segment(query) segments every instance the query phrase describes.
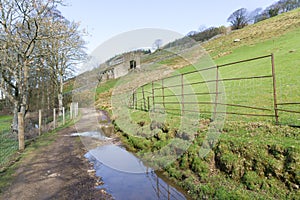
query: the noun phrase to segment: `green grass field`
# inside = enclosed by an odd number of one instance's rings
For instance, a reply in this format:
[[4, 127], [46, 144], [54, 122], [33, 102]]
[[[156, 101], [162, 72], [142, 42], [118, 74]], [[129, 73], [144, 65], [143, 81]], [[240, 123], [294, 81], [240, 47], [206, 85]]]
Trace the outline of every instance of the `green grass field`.
[[[300, 103], [300, 93], [298, 92], [300, 71], [300, 36], [300, 19], [299, 10], [297, 10], [248, 27], [244, 29], [232, 32], [231, 34], [221, 37], [204, 44], [204, 46], [214, 59], [214, 63], [220, 65], [246, 59], [273, 54], [275, 58], [275, 63], [277, 98], [277, 103]], [[273, 81], [271, 77], [263, 79], [240, 80], [223, 82], [223, 89], [221, 89], [224, 93], [221, 103], [234, 104], [269, 109], [269, 111], [229, 106], [226, 107], [226, 112], [231, 113], [270, 115], [274, 115]], [[225, 67], [220, 69], [220, 78], [226, 79], [233, 78], [272, 75], [271, 62], [271, 58], [263, 59]], [[209, 76], [205, 72], [192, 74], [184, 76], [186, 85], [192, 84], [183, 89], [192, 93], [204, 93], [209, 92], [209, 88], [214, 88], [214, 83], [191, 85], [196, 82], [203, 81], [203, 77], [210, 77], [209, 80], [212, 80], [215, 73], [212, 69]], [[300, 113], [279, 112], [279, 122], [282, 124], [300, 125]], [[275, 117], [250, 117], [242, 115], [234, 115], [228, 114], [225, 120], [260, 121], [275, 122]], [[181, 94], [180, 87], [171, 87], [180, 84], [180, 77], [165, 80], [165, 87], [172, 86], [168, 89], [164, 89], [165, 95], [176, 94]], [[172, 102], [172, 104], [166, 104], [165, 108], [171, 112], [179, 115], [181, 111], [175, 111], [172, 109], [181, 109], [180, 104], [181, 98], [177, 96], [163, 99], [167, 102]], [[185, 102], [191, 101], [206, 102], [214, 102], [215, 95], [196, 95], [196, 97], [186, 96]], [[209, 112], [213, 111], [213, 106], [200, 104], [198, 105], [184, 105], [193, 110], [198, 107], [199, 112]], [[291, 110], [300, 112], [300, 104], [292, 105], [278, 106], [279, 109]], [[199, 67], [194, 65], [185, 67], [178, 70], [174, 73], [184, 73], [204, 66]], [[176, 65], [176, 63], [181, 61], [177, 58], [171, 58], [166, 60], [160, 61], [161, 64]], [[155, 90], [156, 102], [162, 103], [162, 90]], [[144, 87], [147, 96], [152, 96], [151, 84]], [[218, 56], [220, 48], [230, 53], [223, 56]], [[237, 44], [232, 41], [237, 37], [242, 38], [241, 42]], [[158, 56], [151, 56], [158, 59], [161, 53], [162, 58], [167, 53], [157, 52]], [[142, 99], [142, 92], [140, 88], [138, 90], [138, 100]], [[156, 81], [155, 88], [162, 87], [160, 81]], [[150, 104], [152, 104], [152, 98], [150, 98]], [[173, 102], [177, 102], [176, 106]], [[139, 115], [134, 111], [135, 115]]]
[[[271, 54], [269, 53], [274, 53], [275, 59], [275, 64], [277, 88], [278, 103], [296, 102], [300, 103], [299, 83], [300, 67], [300, 28], [297, 28], [279, 37], [253, 45], [246, 45], [233, 50], [231, 54], [215, 60], [218, 64], [230, 62], [241, 59], [245, 59], [257, 56]], [[252, 83], [252, 87], [245, 95], [244, 99], [252, 99], [252, 103], [256, 105], [264, 104], [267, 105], [271, 105], [272, 103], [270, 96], [272, 94], [271, 81], [266, 82], [258, 82]], [[241, 72], [246, 75], [262, 75], [271, 73], [270, 65], [270, 61], [266, 60], [251, 65], [247, 64], [240, 66], [244, 69], [234, 68], [230, 70], [225, 69], [221, 71], [221, 75], [226, 77], [230, 75], [235, 75]], [[280, 122], [284, 124], [300, 124], [300, 114], [294, 114], [279, 112]], [[296, 105], [292, 106], [285, 106], [280, 108], [291, 110], [300, 111], [300, 105]], [[229, 85], [225, 88], [229, 91], [236, 88], [233, 86]], [[265, 101], [268, 94], [269, 102]]]
[[[186, 190], [193, 199], [203, 198], [214, 199], [295, 199], [299, 198], [300, 172], [300, 130], [286, 126], [274, 126], [274, 117], [251, 117], [236, 115], [226, 115], [224, 125], [221, 130], [221, 134], [216, 144], [208, 155], [203, 158], [198, 157], [206, 136], [210, 123], [200, 118], [211, 118], [215, 105], [201, 105], [187, 104], [184, 108], [201, 113], [195, 115], [183, 114], [188, 117], [199, 119], [198, 123], [193, 122], [197, 135], [187, 151], [173, 163], [164, 168], [165, 174]], [[275, 58], [278, 103], [300, 102], [299, 84], [300, 66], [300, 9], [295, 10], [230, 33], [203, 44], [203, 46], [209, 53], [214, 63], [219, 65], [260, 56], [274, 54]], [[158, 112], [163, 108], [163, 97], [155, 97], [156, 111], [155, 119], [148, 111], [148, 96], [151, 111], [153, 102], [152, 97], [152, 84], [144, 85], [145, 103], [143, 99], [142, 88], [137, 89], [138, 109], [129, 109], [129, 117], [128, 122], [140, 126], [139, 133], [125, 132], [120, 133], [125, 145], [138, 154], [142, 154], [160, 149], [167, 145], [177, 132], [183, 119], [181, 115], [181, 87], [171, 87], [181, 83], [180, 77], [165, 80], [163, 84], [166, 88], [162, 90], [162, 81], [154, 82], [155, 96], [162, 96], [163, 91], [166, 96], [164, 102], [176, 102], [165, 106], [170, 112]], [[272, 78], [264, 79], [242, 80], [224, 82], [224, 95], [222, 100], [228, 104], [237, 104], [270, 109], [270, 111], [263, 111], [246, 108], [227, 106], [225, 111], [257, 114], [274, 115]], [[271, 75], [271, 61], [269, 57], [259, 60], [240, 64], [220, 69], [220, 75], [222, 79], [230, 78]], [[203, 81], [205, 76], [212, 78], [216, 75], [213, 71], [211, 74], [190, 74], [185, 76], [184, 81], [187, 85], [183, 88], [185, 93], [205, 93], [214, 89], [216, 84], [192, 84]], [[160, 60], [159, 63], [170, 67], [187, 65], [185, 61], [175, 57], [162, 60], [169, 53], [160, 51], [149, 56], [148, 61]], [[300, 125], [300, 114], [279, 112], [279, 123]], [[152, 120], [163, 122], [164, 125], [159, 132], [150, 137], [136, 137], [140, 133], [145, 134]], [[190, 97], [185, 96], [183, 101], [196, 101], [201, 102], [214, 101], [215, 95], [199, 95]], [[113, 90], [113, 86], [109, 81], [106, 85], [100, 85], [98, 90], [98, 107], [101, 107], [101, 91]], [[195, 69], [192, 65], [175, 70], [174, 74], [185, 73]], [[300, 111], [300, 105], [280, 106], [284, 109]], [[237, 38], [242, 40], [237, 43], [232, 42]], [[127, 98], [132, 98], [132, 94], [128, 94]], [[106, 92], [102, 95], [112, 95]], [[142, 111], [145, 107], [147, 111]], [[192, 56], [194, 52], [190, 52]]]
[[[11, 161], [15, 160], [19, 155], [15, 155], [18, 151], [18, 138], [17, 134], [13, 134], [10, 127], [12, 123], [12, 116], [0, 116], [0, 173], [4, 168], [4, 170], [8, 167], [9, 167]], [[70, 117], [69, 112], [66, 112], [66, 125], [62, 125], [63, 121], [62, 116], [58, 116], [57, 119], [57, 128], [54, 130], [56, 131], [63, 128], [67, 127], [74, 121], [70, 119]], [[25, 136], [31, 136], [25, 140], [26, 149], [30, 144], [31, 147], [35, 145], [33, 141], [34, 141], [38, 138], [42, 137], [46, 133], [42, 133], [42, 136], [34, 135], [30, 135], [30, 133], [24, 133], [28, 135]], [[50, 121], [45, 121], [45, 123], [49, 123], [53, 121], [52, 117], [46, 119]]]
[[0, 169], [10, 160], [11, 156], [17, 152], [18, 148], [18, 143], [16, 137], [11, 134], [10, 127], [12, 119], [12, 116], [0, 116]]

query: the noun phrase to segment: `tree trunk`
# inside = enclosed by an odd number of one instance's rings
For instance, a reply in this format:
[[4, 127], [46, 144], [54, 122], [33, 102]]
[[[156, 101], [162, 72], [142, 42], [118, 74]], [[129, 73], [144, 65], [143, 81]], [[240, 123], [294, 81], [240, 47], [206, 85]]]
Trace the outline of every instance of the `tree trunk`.
[[58, 95], [59, 111], [59, 116], [61, 116], [63, 111], [63, 78], [61, 74], [60, 76], [59, 91]]
[[18, 134], [19, 146], [19, 150], [22, 151], [25, 149], [25, 137], [24, 132], [25, 128], [24, 121], [24, 117], [23, 113], [19, 112], [21, 113], [18, 113], [19, 130]]
[[25, 61], [23, 65], [24, 69], [24, 73], [23, 84], [24, 85], [20, 84], [21, 86], [20, 94], [21, 100], [20, 112], [18, 114], [18, 119], [19, 127], [18, 125], [19, 150], [23, 150], [25, 148], [24, 143], [25, 143], [24, 139], [25, 121], [25, 116], [27, 111], [28, 103], [28, 97], [29, 93], [28, 92], [29, 86], [28, 82], [29, 72], [29, 68], [26, 61]]
[[13, 117], [12, 128], [12, 132], [17, 134], [18, 132], [18, 118], [19, 106], [17, 102], [14, 103]]

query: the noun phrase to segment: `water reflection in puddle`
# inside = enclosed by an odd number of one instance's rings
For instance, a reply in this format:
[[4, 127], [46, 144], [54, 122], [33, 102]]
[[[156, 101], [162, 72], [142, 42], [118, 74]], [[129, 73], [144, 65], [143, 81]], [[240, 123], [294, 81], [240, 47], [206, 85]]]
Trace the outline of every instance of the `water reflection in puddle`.
[[131, 153], [130, 153], [125, 149], [115, 145], [105, 145], [89, 151], [89, 152], [95, 159], [99, 161], [103, 164], [112, 168], [119, 171], [131, 173], [146, 173], [148, 168], [144, 166], [142, 162]]
[[100, 132], [94, 131], [91, 132], [76, 133], [72, 133], [71, 136], [74, 137], [78, 136], [87, 137], [93, 138], [101, 140], [107, 140], [111, 139], [103, 135]]
[[131, 153], [127, 151], [123, 148], [115, 145], [108, 145], [99, 147], [88, 152], [85, 156], [87, 158], [93, 163], [97, 176], [102, 178], [104, 185], [99, 187], [99, 189], [104, 188], [116, 199], [150, 199], [148, 200], [157, 199], [186, 199], [184, 195], [157, 176], [153, 170], [144, 166], [142, 162]]

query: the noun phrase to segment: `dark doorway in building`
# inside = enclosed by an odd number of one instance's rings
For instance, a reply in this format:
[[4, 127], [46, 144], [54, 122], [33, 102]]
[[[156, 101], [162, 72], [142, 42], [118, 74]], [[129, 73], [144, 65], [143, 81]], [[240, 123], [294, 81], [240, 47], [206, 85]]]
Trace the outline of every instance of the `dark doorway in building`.
[[135, 69], [136, 67], [136, 61], [135, 60], [131, 60], [130, 63], [130, 69]]

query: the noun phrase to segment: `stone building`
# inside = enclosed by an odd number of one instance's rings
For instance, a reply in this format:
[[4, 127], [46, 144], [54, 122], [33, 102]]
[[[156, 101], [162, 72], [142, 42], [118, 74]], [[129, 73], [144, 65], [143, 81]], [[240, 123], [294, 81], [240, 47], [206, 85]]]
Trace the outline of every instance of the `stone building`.
[[134, 52], [130, 52], [122, 54], [111, 59], [100, 65], [100, 69], [104, 69], [100, 71], [101, 83], [110, 79], [116, 79], [123, 76], [127, 75], [129, 72], [140, 68], [141, 64], [141, 56], [146, 53], [143, 51], [132, 51]]

